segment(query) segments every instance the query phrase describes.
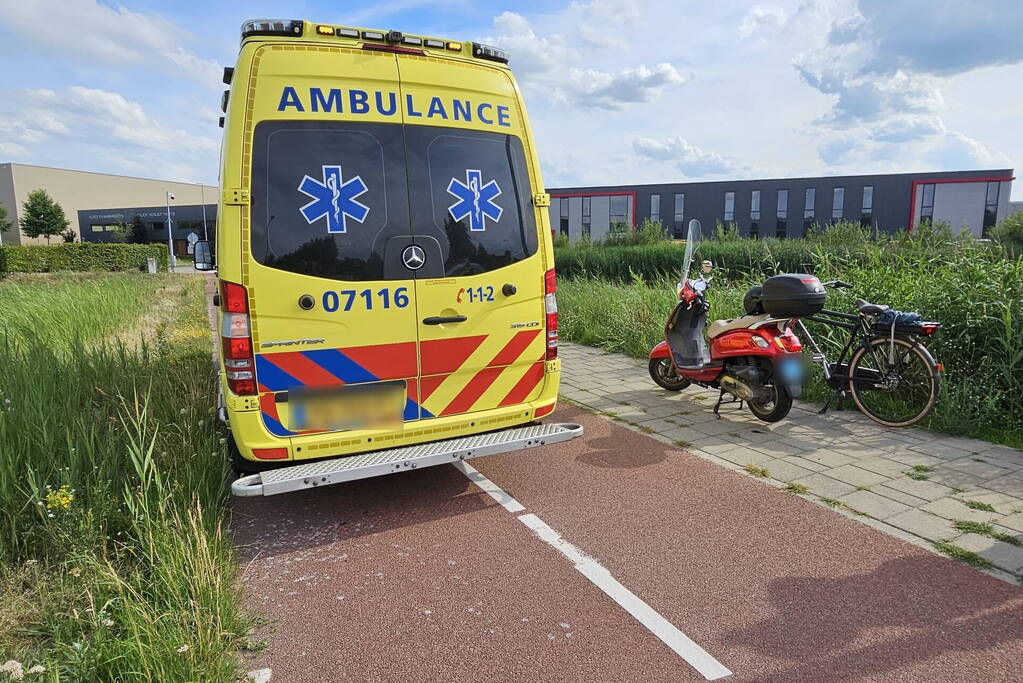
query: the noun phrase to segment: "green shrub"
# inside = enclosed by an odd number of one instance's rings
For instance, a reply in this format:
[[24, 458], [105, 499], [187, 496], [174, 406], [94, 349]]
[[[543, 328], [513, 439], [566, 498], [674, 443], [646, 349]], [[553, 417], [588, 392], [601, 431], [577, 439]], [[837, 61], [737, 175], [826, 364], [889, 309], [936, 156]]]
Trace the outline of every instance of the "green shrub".
[[[999, 250], [974, 240], [955, 240], [947, 230], [938, 226], [880, 241], [843, 254], [839, 249], [810, 251], [806, 268], [764, 268], [770, 273], [786, 270], [807, 270], [824, 279], [843, 279], [855, 285], [853, 291], [828, 292], [828, 308], [853, 312], [853, 298], [862, 298], [906, 311], [919, 311], [925, 318], [942, 322], [942, 328], [924, 343], [943, 367], [941, 399], [925, 427], [1023, 446], [1023, 386], [1023, 260], [1006, 260]], [[647, 273], [636, 257], [616, 256], [623, 265], [615, 266], [613, 259], [584, 273], [612, 272], [616, 277], [565, 277], [559, 284], [559, 326], [562, 338], [642, 357], [663, 337], [663, 325], [672, 306], [677, 270], [653, 284], [633, 284], [627, 269]], [[762, 281], [761, 274], [730, 281], [719, 275], [710, 286], [711, 319], [734, 317], [742, 313], [742, 297], [747, 288]], [[807, 390], [808, 399], [823, 400], [828, 393], [816, 372]], [[706, 241], [697, 250], [697, 259], [721, 260], [707, 253], [729, 243]], [[829, 337], [832, 330], [815, 323], [806, 323], [819, 342]], [[673, 245], [671, 263], [676, 270], [681, 264], [682, 250]], [[627, 249], [595, 248], [588, 252], [619, 255]], [[633, 248], [635, 252], [653, 253], [650, 248]], [[829, 357], [835, 357], [837, 349], [828, 348]], [[562, 262], [558, 262], [559, 274], [565, 275]]]
[[645, 218], [637, 229], [632, 230], [625, 224], [615, 224], [604, 240], [604, 245], [611, 246], [636, 246], [665, 243], [668, 239], [667, 234], [661, 221], [653, 221]]
[[79, 272], [145, 270], [148, 258], [155, 258], [161, 271], [168, 270], [168, 251], [163, 245], [153, 245], [82, 243], [68, 243], [49, 246], [39, 245], [20, 245], [0, 247], [0, 273], [74, 271]]
[[1015, 258], [1023, 256], [1023, 211], [1011, 214], [995, 227], [991, 234], [992, 238], [1002, 246], [1008, 256]]

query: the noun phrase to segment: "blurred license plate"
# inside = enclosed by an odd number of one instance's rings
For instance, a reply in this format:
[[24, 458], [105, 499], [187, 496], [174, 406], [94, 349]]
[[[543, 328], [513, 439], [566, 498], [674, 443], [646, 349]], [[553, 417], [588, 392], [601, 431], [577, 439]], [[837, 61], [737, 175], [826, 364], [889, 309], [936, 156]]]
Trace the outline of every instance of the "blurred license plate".
[[805, 373], [801, 356], [791, 356], [781, 359], [777, 364], [777, 372], [783, 383], [790, 384], [798, 384], [802, 383]]
[[341, 386], [336, 388], [293, 391], [288, 394], [289, 428], [294, 431], [314, 430], [319, 431], [331, 431], [361, 429], [395, 429], [401, 427], [406, 399], [406, 386], [404, 381]]

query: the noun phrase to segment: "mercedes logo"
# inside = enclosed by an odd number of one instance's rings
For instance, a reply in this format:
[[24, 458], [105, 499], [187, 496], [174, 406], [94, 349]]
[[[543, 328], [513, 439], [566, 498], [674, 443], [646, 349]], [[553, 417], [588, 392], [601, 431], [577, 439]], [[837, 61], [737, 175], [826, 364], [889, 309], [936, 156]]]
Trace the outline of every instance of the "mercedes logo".
[[425, 254], [421, 247], [414, 245], [410, 245], [403, 251], [402, 260], [405, 266], [410, 270], [416, 271], [423, 266], [425, 262]]

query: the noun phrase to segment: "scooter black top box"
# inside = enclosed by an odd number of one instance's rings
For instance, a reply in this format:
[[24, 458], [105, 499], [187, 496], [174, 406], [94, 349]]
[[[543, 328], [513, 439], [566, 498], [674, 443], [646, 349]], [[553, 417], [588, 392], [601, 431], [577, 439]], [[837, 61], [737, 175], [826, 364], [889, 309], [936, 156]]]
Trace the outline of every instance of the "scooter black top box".
[[817, 277], [805, 274], [784, 274], [771, 277], [764, 281], [760, 301], [766, 313], [776, 317], [807, 317], [820, 312], [825, 305], [826, 293], [822, 284]]

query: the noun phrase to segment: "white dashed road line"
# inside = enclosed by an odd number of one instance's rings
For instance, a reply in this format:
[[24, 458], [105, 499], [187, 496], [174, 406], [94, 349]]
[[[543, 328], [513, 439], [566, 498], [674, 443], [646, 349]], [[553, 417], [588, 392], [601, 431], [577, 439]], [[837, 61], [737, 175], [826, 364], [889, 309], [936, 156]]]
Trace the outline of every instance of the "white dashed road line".
[[[516, 517], [539, 538], [553, 547], [571, 561], [577, 570], [708, 680], [715, 680], [729, 676], [733, 673], [622, 584], [600, 563], [566, 540], [558, 533], [534, 514], [529, 513]], [[524, 511], [525, 507], [482, 474], [461, 460], [453, 465], [508, 511], [514, 513]]]

